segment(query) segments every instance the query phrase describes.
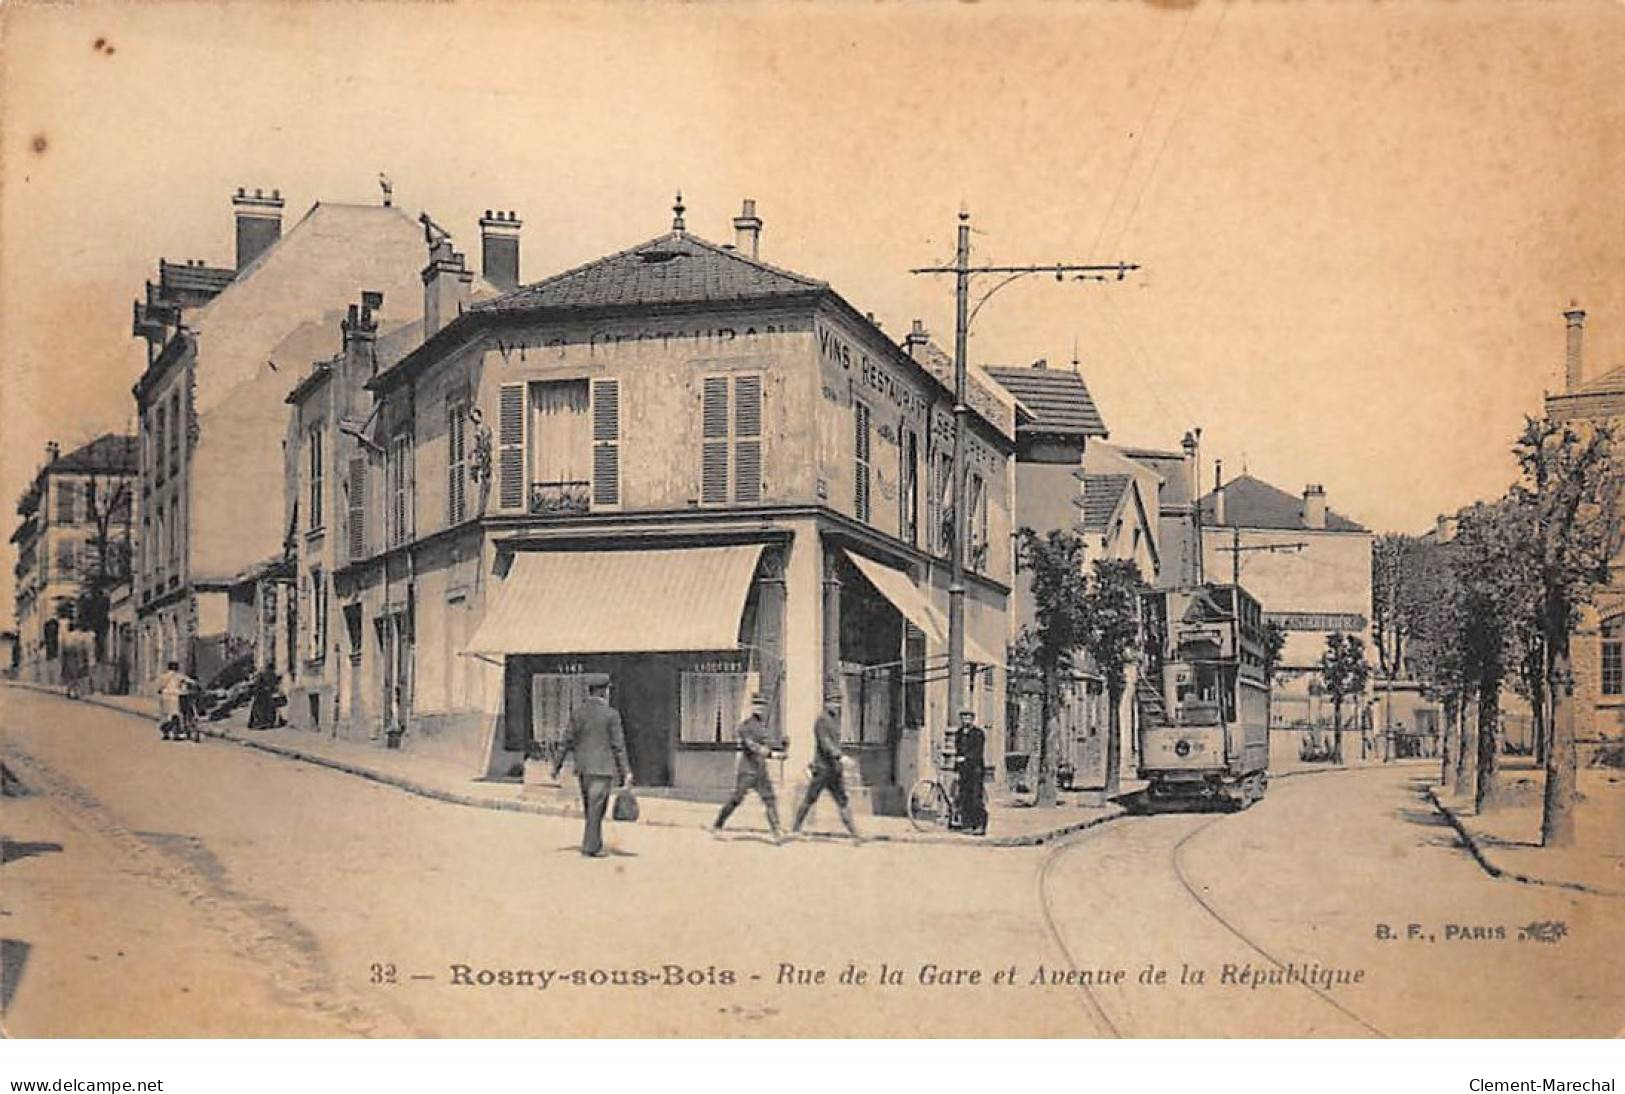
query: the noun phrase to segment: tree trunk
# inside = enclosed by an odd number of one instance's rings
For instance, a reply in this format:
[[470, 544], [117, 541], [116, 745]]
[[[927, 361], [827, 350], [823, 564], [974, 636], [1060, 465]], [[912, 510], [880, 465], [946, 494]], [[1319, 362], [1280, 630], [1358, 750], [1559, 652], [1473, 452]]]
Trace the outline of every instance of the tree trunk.
[[1465, 797], [1469, 795], [1473, 784], [1472, 775], [1477, 746], [1477, 725], [1476, 710], [1470, 713], [1467, 708], [1469, 704], [1464, 703], [1459, 713], [1457, 747], [1452, 791], [1456, 797]]
[[1120, 791], [1121, 744], [1120, 735], [1121, 730], [1120, 707], [1124, 688], [1121, 683], [1108, 687], [1108, 733], [1105, 750], [1105, 761], [1106, 767], [1104, 796], [1108, 799], [1116, 796]]
[[1053, 806], [1058, 802], [1054, 777], [1051, 742], [1052, 724], [1054, 719], [1056, 678], [1053, 668], [1047, 667], [1043, 671], [1043, 706], [1038, 746], [1036, 788], [1036, 804], [1040, 806]]
[[1487, 682], [1481, 689], [1478, 717], [1477, 746], [1477, 759], [1474, 783], [1474, 810], [1481, 812], [1493, 804], [1495, 789], [1499, 711], [1499, 684]]
[[1453, 746], [1458, 748], [1456, 726], [1460, 701], [1453, 696], [1446, 699], [1444, 705], [1444, 723], [1440, 728], [1440, 746], [1441, 768], [1439, 781], [1441, 786], [1449, 785], [1452, 769]]
[[1575, 703], [1568, 684], [1570, 668], [1568, 639], [1565, 633], [1551, 644], [1552, 683], [1549, 689], [1552, 707], [1545, 761], [1546, 782], [1544, 792], [1542, 823], [1542, 845], [1548, 847], [1568, 847], [1574, 844], [1576, 833], [1575, 806], [1577, 787], [1577, 760], [1575, 744]]
[[1532, 720], [1531, 734], [1532, 738], [1531, 745], [1533, 760], [1538, 765], [1544, 765], [1547, 749], [1547, 738], [1549, 734], [1548, 713], [1546, 704], [1547, 692], [1544, 682], [1545, 668], [1544, 657], [1530, 684], [1530, 701]]
[[1337, 764], [1344, 763], [1343, 742], [1343, 735], [1341, 717], [1341, 698], [1334, 698], [1334, 740], [1333, 761]]

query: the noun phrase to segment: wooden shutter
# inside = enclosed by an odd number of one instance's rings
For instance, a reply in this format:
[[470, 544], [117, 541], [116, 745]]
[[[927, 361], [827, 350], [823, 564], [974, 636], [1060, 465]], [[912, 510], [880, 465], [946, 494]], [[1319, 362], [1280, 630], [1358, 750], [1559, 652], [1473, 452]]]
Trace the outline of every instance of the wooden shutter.
[[367, 464], [364, 456], [350, 458], [349, 465], [348, 529], [348, 547], [351, 560], [358, 560], [364, 556], [366, 544], [365, 532], [366, 492], [366, 476]]
[[618, 506], [620, 502], [619, 479], [619, 455], [620, 425], [618, 379], [594, 379], [591, 386], [593, 441], [592, 502], [594, 506]]
[[735, 501], [752, 504], [761, 498], [762, 453], [761, 436], [762, 408], [762, 379], [758, 374], [735, 377], [734, 386], [734, 435]]
[[703, 384], [702, 429], [702, 459], [701, 502], [710, 505], [723, 504], [727, 501], [728, 483], [728, 438], [729, 434], [728, 397], [728, 378], [719, 376], [705, 377]]
[[466, 514], [465, 423], [466, 417], [465, 406], [459, 401], [447, 401], [448, 480], [447, 485], [448, 523], [453, 526], [462, 522]]
[[525, 481], [524, 456], [526, 383], [501, 384], [498, 431], [498, 451], [499, 507], [506, 509], [516, 509], [524, 506]]
[[870, 494], [869, 471], [870, 449], [870, 411], [868, 406], [860, 402], [854, 402], [855, 439], [855, 514], [859, 520], [867, 522], [870, 518]]

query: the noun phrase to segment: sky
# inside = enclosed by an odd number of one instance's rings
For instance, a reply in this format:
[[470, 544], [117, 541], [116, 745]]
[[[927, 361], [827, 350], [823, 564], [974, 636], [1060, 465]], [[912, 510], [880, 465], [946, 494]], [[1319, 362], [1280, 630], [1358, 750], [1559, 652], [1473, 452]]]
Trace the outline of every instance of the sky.
[[[431, 214], [474, 257], [481, 210], [516, 209], [523, 220], [523, 280], [533, 280], [665, 232], [680, 187], [691, 232], [725, 243], [743, 197], [757, 200], [764, 260], [822, 279], [900, 338], [914, 317], [952, 346], [952, 280], [908, 271], [952, 261], [957, 211], [971, 212], [974, 261], [999, 264], [1130, 261], [1142, 267], [1119, 284], [1021, 278], [991, 296], [972, 327], [971, 356], [986, 364], [1079, 366], [1117, 443], [1174, 448], [1187, 428], [1202, 427], [1205, 480], [1246, 471], [1292, 492], [1322, 482], [1332, 507], [1376, 530], [1425, 531], [1437, 514], [1503, 491], [1515, 471], [1508, 449], [1523, 417], [1562, 384], [1565, 306], [1586, 308], [1586, 374], [1625, 364], [1624, 97], [1618, 93], [1617, 59], [1625, 55], [1625, 5], [1618, 3], [1121, 3], [1054, 4], [359, 4], [9, 5], [0, 12], [0, 495], [19, 496], [54, 438], [67, 447], [130, 424], [145, 349], [129, 335], [130, 305], [162, 258], [232, 263], [231, 191], [240, 186], [281, 189], [289, 225], [317, 201], [377, 202], [379, 171], [392, 177], [397, 205]], [[973, 303], [998, 282], [977, 280]]]

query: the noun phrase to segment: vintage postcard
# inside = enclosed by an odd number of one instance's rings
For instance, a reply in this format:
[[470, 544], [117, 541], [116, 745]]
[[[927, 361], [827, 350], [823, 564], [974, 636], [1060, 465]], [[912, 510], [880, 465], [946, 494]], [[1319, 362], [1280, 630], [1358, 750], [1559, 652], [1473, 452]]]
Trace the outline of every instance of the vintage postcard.
[[1625, 1024], [1625, 288], [1624, 7], [1614, 2], [1346, 4], [1204, 0], [1188, 4], [24, 4], [0, 10], [0, 312], [8, 562], [0, 576], [0, 757], [4, 770], [0, 1004], [7, 1038], [463, 1037], [1604, 1038]]

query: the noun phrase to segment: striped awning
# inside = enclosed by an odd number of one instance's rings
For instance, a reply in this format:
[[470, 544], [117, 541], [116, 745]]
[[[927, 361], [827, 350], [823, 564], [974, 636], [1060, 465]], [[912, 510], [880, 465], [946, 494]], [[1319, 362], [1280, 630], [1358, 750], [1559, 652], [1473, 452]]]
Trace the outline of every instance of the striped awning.
[[469, 655], [671, 652], [737, 649], [743, 609], [762, 548], [761, 544], [645, 550], [574, 551], [517, 551], [507, 577], [491, 588], [484, 620], [463, 652]]
[[[946, 616], [932, 605], [926, 595], [906, 572], [847, 550], [846, 555], [864, 577], [916, 627], [944, 647], [948, 643], [949, 625]], [[967, 662], [984, 665], [1004, 665], [1004, 657], [993, 654], [966, 633], [965, 656]]]

